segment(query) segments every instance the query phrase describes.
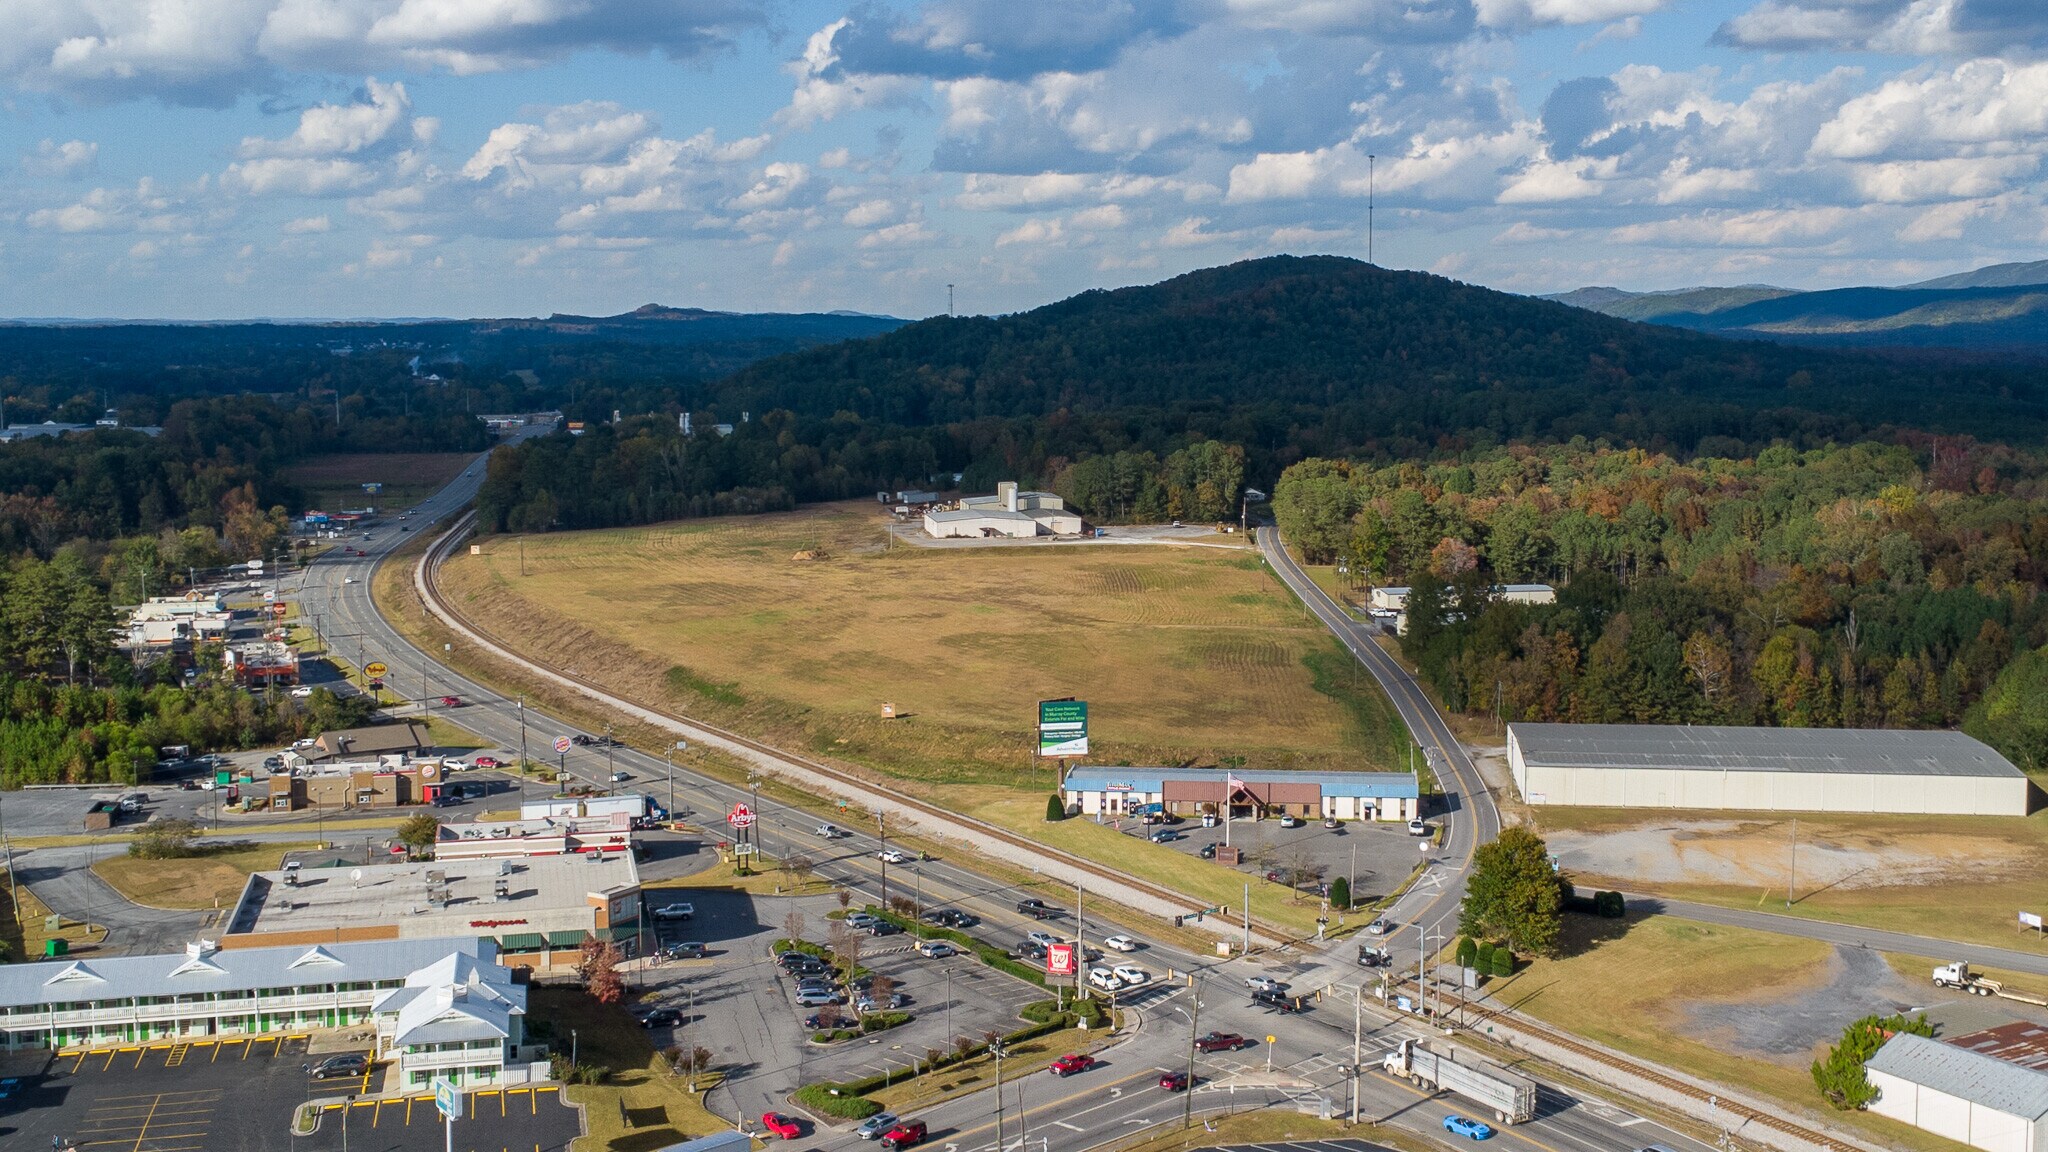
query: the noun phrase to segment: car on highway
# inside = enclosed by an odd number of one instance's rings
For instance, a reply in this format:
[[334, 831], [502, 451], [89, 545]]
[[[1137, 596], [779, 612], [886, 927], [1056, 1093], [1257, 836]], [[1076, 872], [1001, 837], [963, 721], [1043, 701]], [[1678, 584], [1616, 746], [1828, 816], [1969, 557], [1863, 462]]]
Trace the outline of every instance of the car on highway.
[[1303, 826], [1303, 821], [1297, 816], [1291, 813], [1287, 813], [1282, 815], [1280, 819], [1280, 827], [1287, 829], [1297, 828]]
[[830, 823], [818, 825], [814, 831], [814, 835], [828, 839], [836, 839], [850, 834]]
[[1170, 1092], [1178, 1092], [1187, 1090], [1191, 1085], [1191, 1078], [1187, 1072], [1181, 1071], [1162, 1073], [1157, 1084], [1162, 1090]]
[[1391, 953], [1383, 946], [1361, 945], [1358, 950], [1357, 961], [1361, 967], [1375, 968], [1391, 966], [1392, 960]]
[[353, 1079], [365, 1076], [369, 1070], [370, 1062], [366, 1055], [359, 1053], [348, 1053], [328, 1057], [317, 1064], [309, 1065], [308, 1070], [313, 1080], [342, 1079]]
[[1058, 916], [1060, 911], [1037, 897], [1020, 900], [1016, 905], [1016, 910], [1020, 913], [1042, 919]]
[[1455, 1135], [1467, 1137], [1475, 1141], [1486, 1140], [1494, 1134], [1494, 1129], [1489, 1125], [1481, 1121], [1456, 1114], [1445, 1115], [1442, 1126], [1445, 1130]]
[[1126, 986], [1133, 987], [1150, 983], [1151, 975], [1143, 968], [1135, 965], [1125, 964], [1115, 965], [1111, 970], [1116, 978]]
[[1250, 1042], [1239, 1034], [1212, 1031], [1196, 1039], [1194, 1045], [1199, 1052], [1210, 1053], [1221, 1051], [1235, 1051], [1249, 1046]]
[[891, 1152], [923, 1142], [927, 1136], [927, 1125], [922, 1121], [908, 1121], [900, 1123], [881, 1138], [881, 1143], [884, 1148]]
[[1059, 939], [1051, 934], [1041, 930], [1034, 930], [1026, 934], [1026, 940], [1041, 947], [1049, 947], [1053, 944], [1059, 942]]
[[611, 782], [617, 783], [629, 781], [631, 777], [629, 773], [621, 770], [622, 771], [614, 771], [609, 778]]
[[1128, 953], [1138, 950], [1141, 946], [1139, 942], [1128, 936], [1120, 934], [1104, 937], [1102, 944], [1106, 947], [1115, 951]]
[[349, 576], [344, 578], [343, 584], [348, 585], [356, 584], [359, 582], [357, 577]]
[[570, 736], [571, 744], [577, 746], [590, 746], [595, 744], [595, 740], [588, 735], [579, 733]]
[[1384, 917], [1378, 917], [1366, 926], [1366, 933], [1373, 935], [1387, 935], [1392, 931], [1393, 923]]
[[1051, 1063], [1048, 1070], [1056, 1077], [1061, 1078], [1090, 1070], [1095, 1066], [1095, 1060], [1087, 1054], [1074, 1053], [1062, 1056]]
[[957, 949], [950, 943], [945, 941], [928, 940], [917, 943], [915, 950], [921, 955], [930, 959], [939, 959], [949, 957], [957, 954]]
[[979, 918], [970, 913], [952, 909], [939, 909], [925, 914], [920, 918], [924, 923], [936, 926], [963, 929], [972, 927], [980, 923]]
[[854, 1129], [854, 1134], [859, 1138], [865, 1140], [877, 1139], [893, 1129], [899, 1123], [899, 1117], [891, 1112], [883, 1111], [869, 1118]]
[[762, 1114], [761, 1121], [764, 1129], [781, 1139], [788, 1140], [800, 1138], [802, 1129], [797, 1119], [773, 1111]]
[[900, 865], [910, 862], [910, 857], [895, 848], [877, 852], [877, 858], [885, 863]]
[[660, 920], [690, 920], [694, 914], [694, 907], [692, 903], [686, 902], [679, 902], [666, 905], [657, 909], [655, 913], [656, 918]]
[[462, 699], [456, 696], [447, 695], [439, 698], [439, 704], [446, 708], [456, 708], [464, 706]]
[[1122, 983], [1110, 969], [1105, 967], [1094, 967], [1089, 969], [1087, 976], [1089, 984], [1101, 990], [1114, 993], [1122, 988]]
[[1302, 1007], [1300, 1000], [1282, 993], [1262, 990], [1251, 993], [1251, 1001], [1255, 1005], [1285, 1014], [1292, 1014], [1301, 1011]]
[[1254, 991], [1284, 992], [1291, 986], [1286, 982], [1277, 980], [1266, 976], [1256, 975], [1245, 978], [1244, 982], [1247, 988]]
[[1030, 940], [1021, 942], [1017, 950], [1018, 955], [1024, 958], [1043, 961], [1047, 958], [1048, 951], [1045, 946]]
[[682, 1015], [679, 1010], [672, 1008], [656, 1008], [640, 1018], [640, 1027], [648, 1029], [667, 1026], [673, 1027], [682, 1023]]
[[1431, 829], [1428, 823], [1420, 819], [1415, 819], [1408, 822], [1407, 829], [1409, 835], [1417, 837], [1424, 837], [1430, 835]]

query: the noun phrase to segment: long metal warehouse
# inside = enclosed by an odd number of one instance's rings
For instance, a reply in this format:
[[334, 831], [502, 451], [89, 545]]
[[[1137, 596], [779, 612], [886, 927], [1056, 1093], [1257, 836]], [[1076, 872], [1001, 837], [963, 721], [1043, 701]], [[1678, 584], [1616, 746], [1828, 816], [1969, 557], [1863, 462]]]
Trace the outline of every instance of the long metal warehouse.
[[1520, 723], [1509, 725], [1508, 752], [1515, 785], [1531, 805], [2025, 816], [2033, 798], [2029, 778], [1996, 751], [1961, 732]]

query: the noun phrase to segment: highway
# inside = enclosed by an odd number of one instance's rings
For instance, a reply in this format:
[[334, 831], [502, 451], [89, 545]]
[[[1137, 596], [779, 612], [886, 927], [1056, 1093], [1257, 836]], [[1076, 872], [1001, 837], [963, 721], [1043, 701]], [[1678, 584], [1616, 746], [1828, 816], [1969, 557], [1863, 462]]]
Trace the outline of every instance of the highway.
[[[1136, 958], [1152, 970], [1196, 973], [1197, 987], [1154, 993], [1127, 1016], [1135, 1027], [1102, 1055], [1108, 1066], [1061, 1081], [1041, 1072], [1006, 1088], [1008, 1095], [1002, 1148], [1017, 1150], [1025, 1139], [1045, 1152], [1080, 1152], [1150, 1125], [1178, 1123], [1183, 1109], [1196, 1116], [1260, 1106], [1349, 1109], [1351, 1078], [1338, 1069], [1350, 1063], [1353, 1022], [1350, 1004], [1331, 999], [1300, 1017], [1278, 1016], [1250, 1004], [1242, 979], [1263, 971], [1301, 983], [1301, 989], [1357, 985], [1366, 974], [1348, 961], [1348, 943], [1324, 956], [1302, 956], [1273, 966], [1195, 956], [1151, 937], [1149, 917], [1103, 917], [1089, 905], [1085, 935], [1091, 941], [1118, 929], [1148, 942]], [[365, 657], [387, 664], [386, 683], [430, 698], [454, 694], [466, 703], [452, 718], [497, 745], [517, 751], [523, 723], [529, 753], [545, 760], [555, 737], [575, 734], [575, 727], [485, 689], [409, 644], [373, 609], [368, 582], [375, 564], [411, 536], [452, 518], [472, 498], [483, 469], [474, 468], [411, 512], [412, 533], [399, 534], [389, 522], [373, 529], [363, 557], [327, 557], [299, 576], [299, 594], [319, 606], [330, 633], [352, 635]], [[1502, 1145], [1551, 1152], [1626, 1152], [1656, 1140], [1687, 1152], [1702, 1147], [1617, 1107], [1546, 1089], [1538, 1120], [1504, 1131]], [[787, 808], [771, 799], [759, 801], [761, 847], [773, 856], [802, 852], [822, 861], [818, 873], [877, 898], [885, 866], [874, 855], [882, 845], [870, 830], [838, 817], [854, 835], [831, 842], [830, 853], [810, 831], [833, 813]], [[983, 917], [978, 934], [1007, 945], [1033, 924], [1014, 912], [1015, 890], [952, 860], [934, 860], [916, 866], [926, 905], [950, 904]], [[1403, 1082], [1373, 1072], [1360, 1079], [1360, 1116], [1442, 1139], [1441, 1119], [1460, 1104], [1451, 1098], [1429, 1100]], [[1454, 818], [1437, 869], [1446, 882], [1414, 891], [1396, 911], [1411, 923], [1451, 915], [1471, 851], [1496, 825]], [[986, 1090], [921, 1112], [934, 1128], [932, 1147], [942, 1152], [995, 1150], [995, 1100]], [[575, 747], [565, 760], [571, 776], [603, 787], [609, 770], [630, 772], [634, 788], [668, 800], [671, 778], [665, 757], [639, 750]], [[731, 803], [752, 798], [746, 789], [692, 772], [686, 754], [673, 770], [673, 812], [713, 831]], [[1250, 1050], [1198, 1060], [1198, 1088], [1189, 1098], [1164, 1092], [1156, 1084], [1161, 1069], [1185, 1067], [1200, 996], [1199, 1031], [1235, 1031], [1256, 1041]], [[1362, 1015], [1364, 1063], [1370, 1065], [1399, 1038], [1419, 1035], [1409, 1020], [1388, 1021], [1371, 1004]], [[729, 1115], [752, 1117], [786, 1102], [750, 1095], [743, 1077], [711, 1097]], [[1479, 778], [1446, 731], [1433, 738], [1433, 751], [1475, 782]], [[799, 1143], [820, 1147], [866, 1147], [843, 1128], [824, 1128]], [[899, 867], [887, 869], [893, 892], [912, 879]], [[1417, 713], [1414, 730], [1430, 732], [1428, 713]], [[1266, 1076], [1267, 1035], [1271, 1035], [1272, 1080]]]

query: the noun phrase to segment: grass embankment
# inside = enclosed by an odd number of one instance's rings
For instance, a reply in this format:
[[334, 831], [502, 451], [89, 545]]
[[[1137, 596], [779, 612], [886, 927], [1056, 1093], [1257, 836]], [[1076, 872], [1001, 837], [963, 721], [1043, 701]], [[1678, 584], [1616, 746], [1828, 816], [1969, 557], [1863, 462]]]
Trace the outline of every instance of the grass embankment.
[[[305, 490], [309, 506], [334, 511], [347, 507], [369, 507], [373, 502], [381, 513], [411, 507], [441, 489], [476, 458], [472, 453], [351, 453], [310, 456], [284, 470], [284, 479]], [[362, 490], [363, 483], [382, 483], [383, 490], [373, 498]], [[371, 530], [397, 531], [395, 525], [379, 525]]]
[[838, 887], [833, 882], [808, 874], [801, 876], [777, 864], [772, 858], [757, 855], [750, 858], [755, 862], [747, 873], [740, 873], [735, 864], [718, 859], [701, 871], [682, 877], [645, 883], [643, 887], [648, 890], [701, 889], [725, 889], [743, 892], [755, 896], [810, 896], [830, 893]]
[[530, 994], [530, 1020], [544, 1021], [556, 1050], [565, 1056], [570, 1050], [568, 1039], [574, 1031], [576, 1056], [581, 1066], [608, 1070], [603, 1083], [566, 1087], [569, 1100], [584, 1107], [586, 1134], [572, 1143], [573, 1152], [649, 1152], [667, 1145], [733, 1128], [731, 1123], [706, 1110], [701, 1089], [713, 1082], [717, 1071], [698, 1077], [699, 1092], [686, 1091], [684, 1080], [670, 1073], [668, 1064], [622, 1006], [602, 1007], [578, 988], [534, 987]]
[[[1725, 1048], [1699, 1038], [1717, 1030], [1696, 1024], [1689, 1010], [1695, 1006], [1776, 1003], [1829, 982], [1832, 947], [1826, 943], [1664, 917], [1609, 921], [1573, 915], [1566, 918], [1567, 958], [1531, 961], [1512, 979], [1494, 982], [1493, 991], [1505, 1004], [1565, 1031], [1652, 1062], [1695, 1071], [1703, 1077], [1785, 1103], [1791, 1116], [1801, 1112], [1862, 1132], [1881, 1146], [1933, 1152], [1951, 1152], [1961, 1146], [1868, 1113], [1839, 1113], [1828, 1108], [1815, 1089], [1804, 1056], [1772, 1059], [1745, 1049], [1738, 1038], [1729, 1037]], [[1811, 1056], [1823, 1055], [1828, 1043], [1818, 1043]]]
[[49, 939], [56, 938], [64, 940], [70, 952], [87, 951], [105, 939], [105, 926], [88, 927], [83, 923], [61, 919], [58, 929], [52, 933], [46, 926], [51, 910], [25, 886], [0, 884], [0, 950], [0, 963], [39, 959], [43, 956]]
[[1874, 864], [1866, 871], [1907, 877], [1912, 882], [1864, 886], [1865, 875], [1850, 876], [1851, 884], [1801, 884], [1790, 907], [1784, 902], [1791, 840], [1790, 817], [1753, 812], [1696, 811], [1649, 813], [1633, 810], [1542, 807], [1531, 810], [1543, 830], [1609, 834], [1681, 823], [1733, 825], [1716, 833], [1709, 847], [1769, 880], [1750, 884], [1710, 884], [1602, 875], [1574, 869], [1582, 887], [1611, 887], [1732, 908], [1741, 908], [2033, 952], [2048, 951], [2040, 936], [2015, 932], [2017, 911], [2044, 911], [2037, 861], [2048, 858], [2048, 808], [2025, 818], [1998, 817], [1801, 814], [1797, 817], [1800, 852], [1811, 853], [1819, 846], [1843, 852], [1868, 854]]
[[209, 909], [231, 905], [240, 894], [250, 873], [278, 869], [287, 852], [315, 849], [314, 842], [283, 843], [200, 845], [201, 855], [171, 859], [146, 859], [124, 854], [103, 859], [91, 865], [95, 874], [132, 902], [152, 907], [175, 909]]
[[[1031, 772], [1036, 699], [1072, 694], [1090, 701], [1094, 761], [1214, 764], [1240, 754], [1254, 767], [1404, 768], [1406, 732], [1370, 681], [1317, 673], [1342, 653], [1255, 557], [1185, 548], [879, 549], [874, 513], [842, 504], [771, 516], [528, 538], [524, 577], [511, 541], [485, 541], [482, 556], [456, 555], [444, 568], [443, 585], [455, 604], [502, 639], [532, 652], [574, 652], [578, 671], [630, 696], [871, 770], [941, 798], [950, 784], [1048, 790], [1052, 772]], [[895, 704], [899, 719], [880, 718], [882, 703]]]

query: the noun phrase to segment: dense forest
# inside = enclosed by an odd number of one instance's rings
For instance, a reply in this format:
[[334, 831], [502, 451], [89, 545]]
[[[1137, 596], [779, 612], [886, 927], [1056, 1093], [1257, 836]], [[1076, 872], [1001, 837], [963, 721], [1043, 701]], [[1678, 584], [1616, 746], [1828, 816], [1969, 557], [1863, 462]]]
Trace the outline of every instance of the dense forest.
[[[2028, 768], [2048, 768], [2048, 653], [2048, 462], [2037, 454], [1955, 438], [1912, 437], [1799, 451], [1780, 444], [1748, 458], [1691, 458], [1584, 444], [1504, 448], [1384, 467], [1314, 458], [1287, 469], [1273, 496], [1281, 532], [1311, 560], [1339, 563], [1357, 585], [1410, 585], [1404, 652], [1449, 707], [1513, 720], [1903, 727], [1962, 726]], [[1502, 602], [1494, 584], [1539, 580], [1560, 585], [1554, 606]]]

